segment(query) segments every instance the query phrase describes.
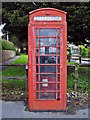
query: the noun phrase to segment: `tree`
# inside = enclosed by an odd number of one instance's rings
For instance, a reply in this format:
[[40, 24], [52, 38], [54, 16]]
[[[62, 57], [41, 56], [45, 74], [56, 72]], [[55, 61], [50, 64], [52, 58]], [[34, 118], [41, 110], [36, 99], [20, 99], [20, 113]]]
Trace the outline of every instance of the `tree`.
[[30, 11], [40, 8], [51, 7], [51, 8], [55, 8], [63, 10], [67, 12], [67, 22], [68, 28], [67, 26], [68, 37], [68, 41], [72, 42], [76, 44], [85, 43], [85, 39], [89, 37], [90, 29], [90, 19], [89, 15], [90, 11], [89, 6], [90, 6], [90, 2], [84, 3], [71, 3], [53, 2], [22, 2], [24, 3], [16, 2], [4, 2], [6, 3], [2, 3], [2, 19], [3, 23], [7, 23], [6, 24], [4, 28], [4, 31], [8, 31], [9, 33], [10, 41], [13, 41], [14, 43], [22, 48], [22, 47], [27, 45], [28, 35], [28, 29], [29, 15], [28, 15]]

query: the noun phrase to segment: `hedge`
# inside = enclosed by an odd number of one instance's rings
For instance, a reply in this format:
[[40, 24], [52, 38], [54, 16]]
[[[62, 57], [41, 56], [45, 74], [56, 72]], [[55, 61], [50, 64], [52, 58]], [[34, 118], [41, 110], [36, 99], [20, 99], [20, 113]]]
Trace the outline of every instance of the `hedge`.
[[0, 50], [9, 50], [16, 51], [16, 49], [13, 43], [11, 42], [0, 38]]

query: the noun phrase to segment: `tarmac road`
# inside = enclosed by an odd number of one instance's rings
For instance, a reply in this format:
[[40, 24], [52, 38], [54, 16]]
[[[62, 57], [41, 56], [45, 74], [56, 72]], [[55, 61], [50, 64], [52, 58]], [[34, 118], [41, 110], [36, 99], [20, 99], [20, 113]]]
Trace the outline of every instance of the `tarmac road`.
[[33, 112], [25, 111], [25, 107], [26, 107], [23, 102], [24, 101], [18, 101], [14, 102], [10, 101], [7, 102], [4, 101], [0, 102], [1, 104], [2, 102], [2, 118], [89, 118], [88, 114], [90, 110], [89, 108], [89, 110], [87, 109], [83, 109], [75, 112], [77, 113], [75, 114], [71, 115], [73, 114], [67, 115], [66, 116], [65, 112]]

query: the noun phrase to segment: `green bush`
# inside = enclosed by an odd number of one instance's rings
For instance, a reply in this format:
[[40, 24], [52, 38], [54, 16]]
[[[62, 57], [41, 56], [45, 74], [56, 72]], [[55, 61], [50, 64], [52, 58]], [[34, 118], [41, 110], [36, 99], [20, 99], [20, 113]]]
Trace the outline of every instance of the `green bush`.
[[79, 48], [81, 57], [90, 57], [90, 49], [85, 47], [86, 46], [80, 45], [79, 44]]
[[81, 56], [85, 56], [85, 46], [81, 45], [79, 45], [80, 54]]
[[85, 48], [85, 50], [86, 56], [90, 57], [90, 49], [89, 48]]
[[3, 39], [0, 38], [0, 50], [11, 50], [15, 51], [16, 49], [13, 43], [9, 41], [7, 41]]

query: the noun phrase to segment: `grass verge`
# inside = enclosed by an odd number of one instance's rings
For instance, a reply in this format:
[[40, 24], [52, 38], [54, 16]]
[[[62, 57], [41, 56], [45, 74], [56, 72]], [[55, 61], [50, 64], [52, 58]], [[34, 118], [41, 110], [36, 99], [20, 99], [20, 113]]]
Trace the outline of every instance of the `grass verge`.
[[19, 58], [16, 60], [11, 63], [13, 64], [27, 64], [28, 62], [28, 55], [21, 54]]

